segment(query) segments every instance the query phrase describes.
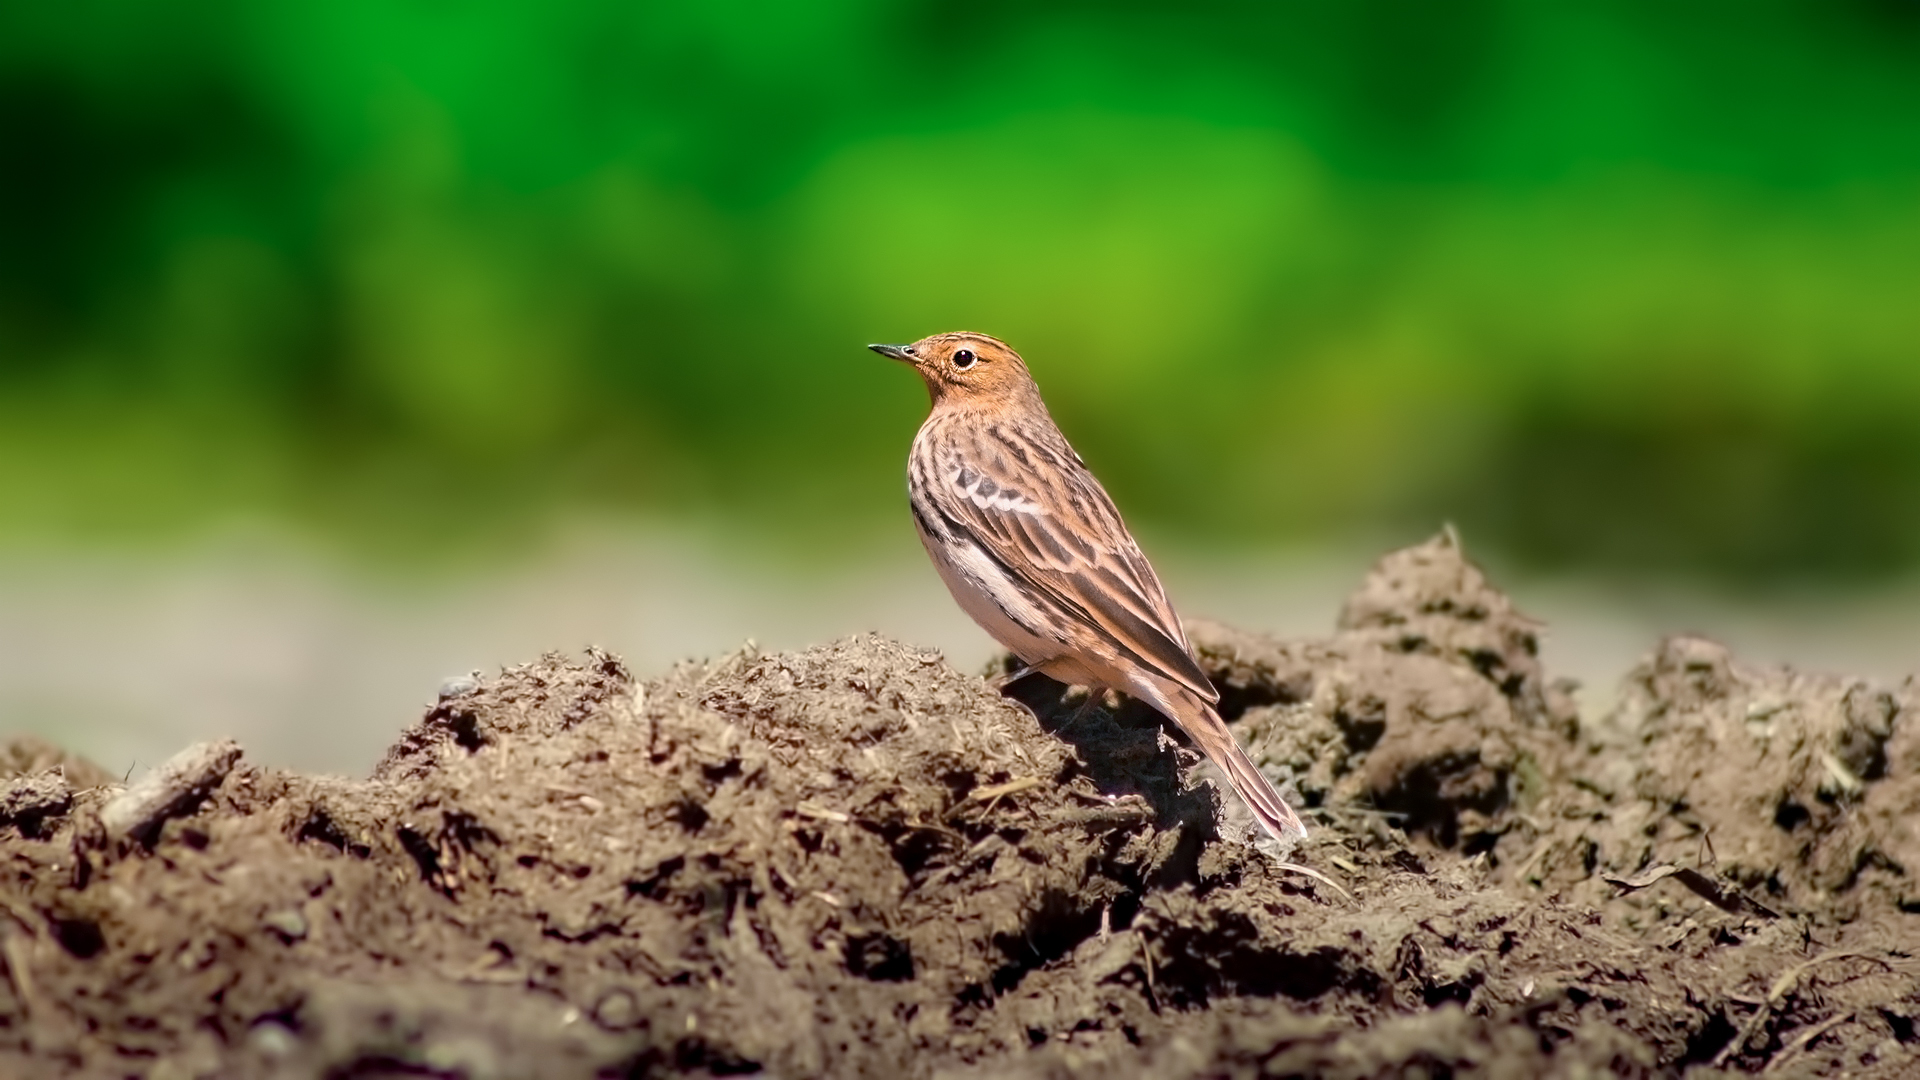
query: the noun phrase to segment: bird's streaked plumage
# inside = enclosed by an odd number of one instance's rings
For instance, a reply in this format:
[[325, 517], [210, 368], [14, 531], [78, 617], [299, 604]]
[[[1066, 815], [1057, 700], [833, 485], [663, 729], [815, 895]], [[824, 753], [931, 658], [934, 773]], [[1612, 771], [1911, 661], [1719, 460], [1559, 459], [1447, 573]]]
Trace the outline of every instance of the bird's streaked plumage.
[[1162, 585], [1107, 494], [1058, 430], [1019, 354], [988, 335], [962, 332], [934, 335], [908, 346], [874, 345], [874, 351], [913, 364], [928, 386], [932, 407], [911, 448], [908, 473], [910, 500], [917, 529], [937, 569], [961, 608], [1030, 668], [1071, 684], [1122, 691], [1147, 702], [1178, 725], [1219, 768], [1268, 833], [1287, 845], [1306, 835], [1302, 823], [1243, 751], [1213, 707], [1220, 697], [1200, 668]]

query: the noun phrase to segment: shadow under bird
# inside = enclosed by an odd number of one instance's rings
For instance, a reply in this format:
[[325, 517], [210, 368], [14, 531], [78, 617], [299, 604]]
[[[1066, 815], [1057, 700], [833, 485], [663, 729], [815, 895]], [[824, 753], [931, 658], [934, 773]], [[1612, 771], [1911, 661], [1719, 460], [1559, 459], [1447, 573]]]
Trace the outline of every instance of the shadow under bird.
[[912, 365], [930, 390], [931, 410], [912, 444], [908, 472], [910, 501], [917, 530], [936, 568], [960, 607], [1027, 667], [1069, 684], [1122, 692], [1148, 703], [1178, 726], [1220, 770], [1269, 835], [1288, 848], [1305, 836], [1305, 826], [1250, 759], [1214, 708], [1220, 696], [1202, 670], [1160, 582], [1109, 497], [1053, 421], [1022, 358], [1006, 344], [985, 334], [957, 332], [929, 336], [910, 345], [870, 345], [874, 352]]

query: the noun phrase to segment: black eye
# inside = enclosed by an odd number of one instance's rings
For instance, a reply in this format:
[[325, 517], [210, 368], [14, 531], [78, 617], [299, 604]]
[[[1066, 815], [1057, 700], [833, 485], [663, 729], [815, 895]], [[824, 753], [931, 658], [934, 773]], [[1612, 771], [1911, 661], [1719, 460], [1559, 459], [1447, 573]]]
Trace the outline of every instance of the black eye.
[[955, 367], [963, 370], [972, 367], [976, 361], [976, 356], [972, 351], [965, 349], [960, 349], [953, 354], [952, 361]]

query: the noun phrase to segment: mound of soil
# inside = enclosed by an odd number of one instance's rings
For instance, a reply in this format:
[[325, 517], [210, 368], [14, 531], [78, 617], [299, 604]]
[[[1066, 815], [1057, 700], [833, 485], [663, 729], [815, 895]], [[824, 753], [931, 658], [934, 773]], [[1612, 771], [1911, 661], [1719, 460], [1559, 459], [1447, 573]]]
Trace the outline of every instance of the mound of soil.
[[1664, 641], [1631, 676], [1618, 713], [1583, 730], [1569, 692], [1540, 669], [1538, 632], [1444, 537], [1383, 559], [1326, 639], [1283, 641], [1203, 623], [1192, 634], [1240, 735], [1317, 826], [1292, 857], [1339, 885], [1289, 870], [1250, 840], [1250, 822], [1151, 712], [1029, 677], [1001, 695], [933, 655], [881, 638], [856, 638], [791, 654], [739, 653], [641, 682], [603, 652], [456, 682], [363, 782], [253, 768], [231, 743], [195, 747], [130, 789], [47, 746], [15, 742], [0, 760], [0, 1075], [197, 1077], [840, 1076], [1636, 1076], [1762, 1072], [1896, 1077], [1920, 1071], [1920, 690], [1746, 666], [1700, 638]]

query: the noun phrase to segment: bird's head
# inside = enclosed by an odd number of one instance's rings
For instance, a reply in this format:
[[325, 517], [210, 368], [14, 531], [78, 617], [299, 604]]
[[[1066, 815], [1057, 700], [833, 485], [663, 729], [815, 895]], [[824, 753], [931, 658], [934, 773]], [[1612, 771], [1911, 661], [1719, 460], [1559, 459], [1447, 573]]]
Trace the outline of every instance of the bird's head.
[[934, 405], [1010, 401], [1038, 395], [1026, 366], [1017, 352], [996, 338], [975, 332], [952, 332], [933, 335], [908, 345], [873, 344], [868, 347], [876, 353], [911, 364], [925, 381]]

